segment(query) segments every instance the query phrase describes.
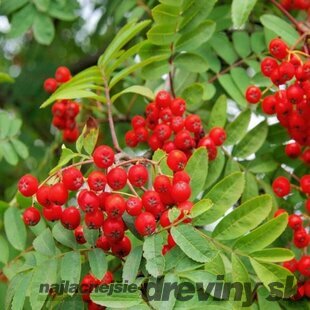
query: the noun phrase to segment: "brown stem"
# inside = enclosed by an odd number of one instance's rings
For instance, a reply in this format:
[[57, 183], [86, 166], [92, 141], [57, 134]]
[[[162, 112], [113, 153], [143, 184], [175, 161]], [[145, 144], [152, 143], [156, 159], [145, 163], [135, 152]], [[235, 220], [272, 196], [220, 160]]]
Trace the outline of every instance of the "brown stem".
[[301, 25], [287, 10], [279, 3], [275, 0], [270, 0], [270, 2], [271, 2], [285, 15], [296, 28], [296, 29], [302, 33], [306, 32], [305, 31], [305, 30]]
[[173, 75], [174, 68], [173, 61], [173, 57], [174, 49], [173, 42], [170, 47], [171, 53], [171, 55], [169, 59], [169, 63], [170, 67], [169, 72], [169, 81], [171, 93], [174, 98], [176, 97], [174, 86]]
[[111, 101], [109, 87], [107, 82], [105, 78], [104, 77], [104, 82], [105, 94], [107, 102], [108, 117], [110, 130], [114, 148], [119, 152], [122, 152], [121, 148], [120, 148], [116, 134], [115, 129], [112, 112], [112, 103]]

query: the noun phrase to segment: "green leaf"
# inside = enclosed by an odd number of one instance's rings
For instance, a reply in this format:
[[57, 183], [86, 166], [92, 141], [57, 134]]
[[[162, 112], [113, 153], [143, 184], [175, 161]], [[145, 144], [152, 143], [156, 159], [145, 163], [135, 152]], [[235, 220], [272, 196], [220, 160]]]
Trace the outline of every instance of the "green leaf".
[[241, 198], [241, 202], [243, 203], [248, 200], [259, 195], [259, 191], [257, 179], [256, 178], [251, 172], [247, 171], [246, 173], [245, 171], [245, 186], [244, 191]]
[[187, 279], [194, 283], [202, 283], [204, 289], [207, 289], [209, 283], [212, 282], [220, 282], [215, 280], [217, 280], [217, 276], [204, 270], [195, 270], [193, 271], [189, 271], [185, 273], [178, 273], [179, 277]]
[[258, 0], [233, 0], [232, 5], [232, 16], [233, 24], [235, 28], [239, 28], [244, 25], [244, 24], [247, 20], [257, 1]]
[[236, 51], [241, 58], [245, 58], [250, 55], [251, 51], [251, 43], [250, 38], [247, 32], [243, 31], [234, 31], [232, 35], [232, 36], [234, 47]]
[[3, 155], [5, 160], [10, 164], [14, 166], [18, 163], [18, 157], [12, 145], [9, 141], [2, 141], [1, 144], [1, 151]]
[[279, 303], [273, 300], [268, 300], [269, 295], [270, 297], [270, 292], [264, 287], [259, 287], [257, 291], [258, 301], [259, 309], [270, 310], [280, 310], [282, 309], [279, 304]]
[[36, 11], [34, 7], [31, 3], [29, 3], [18, 11], [12, 16], [11, 25], [11, 29], [8, 35], [8, 37], [13, 38], [15, 38], [23, 35], [31, 26], [35, 17]]
[[46, 12], [48, 10], [50, 3], [51, 0], [33, 0], [33, 1], [35, 5], [39, 11]]
[[216, 33], [212, 38], [210, 41], [211, 46], [217, 54], [219, 56], [227, 63], [231, 65], [232, 64], [238, 60], [238, 56], [235, 51], [233, 47], [226, 34], [222, 33]]
[[213, 205], [212, 201], [208, 199], [202, 199], [195, 204], [191, 210], [190, 217], [193, 219], [199, 218], [201, 216], [210, 209]]
[[230, 70], [230, 73], [233, 81], [238, 88], [242, 94], [245, 94], [246, 90], [248, 87], [250, 82], [250, 78], [247, 72], [244, 68], [237, 67]]
[[274, 15], [264, 14], [266, 15], [261, 16], [260, 19], [262, 24], [268, 29], [274, 32], [276, 36], [278, 36], [282, 38], [289, 46], [293, 45], [298, 41], [299, 37], [299, 35], [297, 31], [287, 22], [283, 19]]
[[233, 80], [230, 74], [225, 74], [219, 77], [219, 81], [221, 85], [225, 90], [237, 104], [240, 108], [244, 109], [247, 105], [247, 103], [243, 95]]
[[126, 261], [123, 267], [123, 271], [122, 276], [123, 282], [128, 281], [129, 284], [134, 283], [138, 274], [141, 261], [142, 257], [142, 246], [137, 246], [130, 252], [126, 259]]
[[6, 73], [2, 72], [0, 72], [0, 83], [13, 83], [14, 81], [14, 80], [11, 76]]
[[245, 135], [251, 119], [251, 111], [247, 109], [239, 114], [237, 118], [227, 126], [226, 127], [227, 138], [225, 142], [225, 145], [233, 145], [235, 144], [242, 139]]
[[270, 220], [264, 224], [254, 230], [247, 235], [240, 238], [237, 241], [234, 245], [234, 249], [239, 250], [245, 253], [251, 253], [263, 249], [269, 245], [281, 235], [287, 226], [288, 218], [287, 212], [283, 214]]
[[49, 15], [55, 18], [66, 21], [70, 21], [74, 20], [77, 16], [77, 13], [79, 8], [78, 1], [74, 0], [75, 1], [53, 1], [53, 5], [50, 5], [48, 11]]
[[103, 278], [107, 270], [108, 266], [106, 258], [106, 256], [103, 250], [99, 248], [95, 248], [88, 252], [88, 257], [90, 268], [93, 274], [96, 278], [101, 279]]
[[225, 163], [225, 156], [222, 154], [224, 153], [220, 151], [217, 156], [215, 160], [211, 161], [209, 164], [208, 170], [208, 174], [206, 182], [204, 186], [205, 189], [209, 188], [212, 185], [217, 181], [221, 174], [223, 170]]
[[190, 199], [192, 200], [196, 199], [199, 194], [203, 190], [206, 180], [208, 172], [208, 158], [207, 151], [205, 147], [201, 147], [197, 149], [196, 149], [188, 161], [185, 168], [185, 172], [187, 172], [191, 179], [190, 181], [190, 185], [192, 190], [191, 197]]
[[116, 101], [121, 95], [129, 93], [133, 93], [138, 94], [147, 98], [151, 100], [154, 100], [155, 96], [151, 89], [147, 87], [143, 86], [136, 85], [132, 86], [131, 86], [123, 90], [112, 97], [111, 100], [112, 103]]
[[174, 175], [173, 174], [172, 170], [168, 167], [166, 157], [167, 155], [163, 150], [159, 149], [155, 151], [152, 158], [153, 161], [158, 162], [160, 161], [160, 163], [159, 165], [161, 170], [163, 174], [170, 176]]
[[268, 154], [264, 154], [260, 156], [258, 156], [253, 160], [251, 160], [247, 166], [247, 169], [252, 172], [255, 173], [266, 173], [271, 172], [277, 169], [279, 165], [273, 158], [272, 155]]
[[[81, 269], [81, 256], [79, 252], [70, 251], [72, 252], [67, 252], [62, 258], [61, 262], [60, 275], [62, 280], [65, 281], [69, 281], [69, 283], [79, 283], [80, 281]], [[68, 292], [69, 295], [73, 295], [75, 293], [72, 293]]]
[[214, 127], [224, 127], [226, 122], [227, 114], [227, 98], [225, 95], [221, 95], [217, 100], [214, 105], [211, 111], [209, 119], [208, 128], [210, 129]]
[[175, 226], [171, 228], [171, 233], [176, 243], [182, 250], [187, 256], [195, 261], [202, 263], [209, 262], [216, 256], [218, 252], [214, 245], [209, 242], [202, 236], [200, 232], [193, 227], [189, 225], [178, 225], [180, 226]]
[[244, 137], [234, 148], [232, 155], [236, 157], [243, 158], [245, 158], [258, 151], [261, 147], [265, 141], [268, 133], [268, 126], [266, 122], [264, 122], [266, 121], [262, 122], [247, 133]]
[[161, 25], [156, 25], [151, 28], [147, 33], [147, 37], [150, 42], [155, 45], [168, 45], [174, 41], [175, 41], [178, 36], [176, 32], [175, 25], [173, 24], [165, 24]]
[[29, 0], [3, 0], [1, 1], [0, 14], [3, 15], [9, 15], [15, 11], [16, 11], [22, 7], [26, 4], [27, 4]]
[[15, 150], [19, 156], [23, 159], [27, 159], [29, 155], [28, 149], [26, 145], [22, 142], [15, 138], [11, 138], [11, 142]]
[[204, 43], [208, 41], [212, 36], [215, 30], [215, 26], [216, 26], [215, 22], [210, 20], [206, 20], [194, 29], [184, 34], [177, 40], [175, 45], [177, 51], [191, 51], [195, 50]]
[[156, 234], [146, 238], [143, 245], [143, 255], [146, 260], [146, 269], [152, 276], [157, 277], [163, 275], [165, 268], [165, 260], [163, 255], [162, 254], [163, 238], [161, 234]]
[[77, 153], [75, 153], [70, 149], [65, 147], [67, 146], [63, 145], [62, 146], [62, 152], [58, 163], [56, 167], [55, 167], [50, 171], [50, 175], [54, 173], [71, 161], [73, 159], [81, 155]]
[[217, 220], [224, 215], [226, 211], [234, 205], [240, 197], [243, 191], [244, 185], [244, 178], [243, 174], [239, 172], [235, 172], [226, 177], [212, 187], [210, 191], [204, 197], [204, 199], [209, 199], [214, 203], [213, 207], [197, 220], [197, 225], [203, 225], [210, 224]]
[[37, 14], [34, 20], [33, 26], [33, 30], [34, 36], [37, 42], [44, 45], [50, 45], [55, 35], [55, 28], [52, 20], [49, 16], [42, 14]]
[[85, 126], [84, 127], [82, 132], [76, 142], [76, 148], [79, 153], [81, 153], [83, 146], [88, 155], [91, 155], [97, 143], [99, 134], [99, 129], [96, 120], [95, 120], [91, 117], [89, 117]]
[[94, 229], [90, 229], [85, 225], [83, 225], [83, 228], [84, 236], [86, 240], [89, 244], [94, 246], [99, 236], [99, 231]]
[[204, 91], [204, 88], [202, 84], [198, 83], [194, 83], [184, 89], [182, 93], [182, 98], [186, 101], [187, 105], [187, 109], [190, 111], [194, 111], [198, 109], [201, 105], [202, 103], [202, 99]]
[[200, 56], [196, 54], [192, 53], [180, 53], [174, 60], [174, 64], [179, 68], [187, 71], [194, 72], [204, 72], [208, 70], [208, 64], [206, 60]]
[[72, 231], [65, 229], [61, 223], [59, 222], [55, 224], [52, 230], [53, 237], [60, 243], [70, 248], [75, 249], [77, 248], [77, 244], [76, 240]]
[[21, 218], [21, 216], [18, 209], [13, 207], [10, 207], [5, 211], [4, 216], [4, 227], [7, 238], [11, 245], [16, 249], [21, 251], [25, 249], [26, 243], [26, 230], [25, 225]]
[[171, 208], [173, 209], [169, 209], [168, 214], [169, 221], [172, 223], [176, 221], [179, 217], [181, 214], [181, 212], [179, 208], [175, 207]]
[[9, 257], [9, 249], [7, 240], [0, 235], [0, 249], [1, 247], [0, 256], [0, 262], [4, 263], [5, 265], [8, 261]]
[[285, 285], [288, 277], [294, 277], [294, 284], [296, 284], [296, 279], [292, 273], [287, 269], [281, 266], [270, 263], [259, 263], [254, 259], [250, 259], [252, 266], [260, 280], [261, 280], [266, 288], [270, 290], [270, 284], [275, 283], [279, 283], [283, 285], [282, 288], [278, 285], [276, 290], [273, 291], [273, 294], [281, 298], [289, 298], [293, 292], [287, 292], [285, 289]]
[[34, 239], [33, 244], [34, 249], [41, 254], [48, 256], [54, 256], [56, 252], [56, 248], [54, 240], [51, 232], [49, 228], [46, 228], [39, 236]]
[[67, 297], [63, 299], [62, 300], [58, 305], [57, 308], [57, 310], [70, 310], [83, 309], [84, 305], [84, 303], [80, 295], [77, 294], [72, 297]]
[[263, 250], [262, 250], [251, 253], [251, 257], [252, 257], [259, 261], [266, 262], [285, 262], [293, 259], [295, 255], [294, 254], [291, 250], [283, 248], [268, 248]]
[[171, 24], [175, 25], [180, 17], [180, 8], [176, 6], [169, 5], [163, 4], [159, 4], [161, 5], [157, 5], [153, 10], [152, 8], [152, 15], [154, 20], [156, 24]]
[[266, 49], [265, 37], [263, 32], [261, 31], [257, 32], [254, 32], [251, 36], [251, 49], [257, 54], [261, 53], [262, 52]]
[[129, 309], [131, 307], [135, 307], [132, 309], [136, 309], [139, 310], [138, 304], [142, 304], [143, 300], [138, 289], [137, 291], [131, 293], [127, 291], [128, 292], [120, 292], [114, 291], [112, 295], [108, 292], [104, 293], [97, 292], [91, 293], [91, 300], [100, 305], [113, 308], [117, 308], [124, 309], [124, 305], [126, 305], [126, 309]]
[[42, 284], [46, 284], [51, 285], [57, 283], [57, 271], [58, 263], [57, 259], [48, 259], [36, 267], [33, 272], [33, 276], [31, 284], [30, 293], [30, 303], [32, 309], [40, 309], [42, 308], [49, 293], [44, 291], [39, 294], [38, 293]]
[[113, 56], [118, 54], [117, 53], [133, 38], [147, 26], [150, 22], [150, 20], [146, 20], [139, 23], [132, 22], [128, 23], [122, 28], [121, 29], [109, 45], [105, 51], [103, 55], [101, 55], [98, 61], [98, 66], [99, 64], [100, 69], [105, 68], [109, 61], [110, 61], [116, 57]]
[[258, 226], [268, 215], [270, 213], [272, 206], [272, 198], [268, 195], [263, 195], [249, 200], [224, 217], [216, 227], [213, 232], [212, 236], [220, 240], [228, 240], [235, 239], [239, 237]]
[[31, 282], [32, 276], [32, 274], [30, 273], [23, 273], [20, 282], [15, 287], [15, 293], [13, 298], [12, 303], [11, 309], [17, 310], [20, 309], [24, 309], [24, 305], [27, 294], [28, 288]]

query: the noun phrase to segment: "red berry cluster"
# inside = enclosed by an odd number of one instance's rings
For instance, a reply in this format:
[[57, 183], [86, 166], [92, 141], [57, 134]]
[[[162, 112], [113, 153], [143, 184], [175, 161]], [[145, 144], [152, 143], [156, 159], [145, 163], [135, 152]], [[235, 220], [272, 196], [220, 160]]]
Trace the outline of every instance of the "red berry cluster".
[[[18, 188], [21, 194], [27, 197], [33, 197], [33, 205], [24, 211], [23, 218], [26, 225], [35, 226], [40, 220], [40, 211], [34, 206], [35, 201], [42, 206], [43, 217], [48, 221], [60, 221], [66, 229], [73, 230], [77, 242], [81, 244], [86, 243], [83, 231], [82, 221], [90, 229], [99, 229], [101, 234], [96, 243], [97, 247], [105, 251], [111, 251], [115, 256], [122, 257], [127, 256], [131, 250], [131, 240], [125, 234], [127, 227], [122, 218], [125, 212], [130, 216], [134, 217], [136, 231], [142, 236], [153, 234], [159, 222], [163, 228], [168, 229], [173, 225], [183, 221], [187, 222], [191, 221], [187, 217], [193, 205], [189, 200], [191, 195], [190, 177], [184, 170], [188, 160], [186, 154], [179, 150], [172, 150], [167, 156], [167, 164], [174, 173], [173, 177], [162, 174], [157, 175], [150, 187], [151, 177], [148, 170], [148, 166], [157, 164], [150, 160], [141, 158], [116, 163], [114, 150], [107, 145], [97, 146], [93, 153], [93, 161], [97, 169], [91, 172], [84, 178], [82, 172], [73, 165], [65, 168], [57, 173], [58, 181], [52, 185], [44, 184], [39, 185], [38, 180], [33, 176], [28, 174], [19, 179]], [[168, 212], [174, 205], [181, 211], [178, 219], [172, 224], [169, 219]], [[76, 205], [65, 206], [68, 202], [70, 192], [76, 192]], [[171, 248], [175, 244], [169, 234], [167, 247]], [[133, 192], [129, 195], [125, 190], [126, 185]], [[148, 189], [144, 188], [148, 185]]]
[[138, 115], [133, 117], [131, 123], [132, 129], [127, 132], [125, 136], [126, 145], [134, 147], [141, 143], [147, 142], [150, 148], [154, 151], [160, 148], [169, 153], [174, 150], [179, 150], [184, 152], [189, 157], [192, 153], [193, 149], [197, 147], [203, 146], [207, 147], [209, 159], [214, 160], [217, 155], [217, 146], [221, 146], [224, 142], [226, 138], [226, 133], [223, 128], [217, 127], [211, 129], [207, 136], [205, 133], [202, 122], [199, 116], [195, 114], [185, 116], [186, 106], [186, 102], [181, 98], [172, 98], [168, 91], [162, 90], [157, 93], [154, 103], [153, 101], [146, 106], [144, 117]]
[[[294, 214], [290, 214], [288, 220], [288, 226], [292, 229], [293, 233], [293, 243], [296, 248], [305, 249], [309, 245], [310, 241], [310, 236], [308, 232], [309, 226], [309, 219], [306, 214], [302, 215]], [[306, 277], [310, 277], [310, 256], [304, 254], [298, 262], [294, 259], [290, 261], [284, 263], [283, 266], [293, 272], [299, 271], [300, 275]], [[272, 183], [273, 190], [278, 197], [284, 197], [290, 194], [292, 186], [287, 178], [280, 176], [274, 180], [273, 185]], [[297, 293], [292, 299], [297, 300], [305, 296], [310, 297], [310, 280], [305, 280], [301, 277], [299, 280]], [[310, 175], [304, 175], [300, 180], [300, 190], [308, 196], [310, 193]], [[308, 198], [305, 203], [305, 209], [310, 215], [310, 199]], [[274, 215], [276, 217], [283, 213], [288, 212], [284, 209], [278, 209]]]
[[[79, 132], [78, 127], [76, 122], [76, 118], [79, 114], [80, 108], [78, 103], [70, 100], [58, 100], [53, 104], [52, 109], [53, 118], [52, 123], [54, 126], [60, 130], [63, 130], [63, 140], [69, 143], [75, 142], [79, 136]], [[58, 67], [55, 73], [55, 78], [50, 78], [46, 79], [44, 83], [44, 87], [45, 91], [49, 93], [53, 93], [57, 89], [59, 85], [65, 83], [71, 79], [71, 74], [70, 70], [66, 67]]]
[[282, 6], [284, 8], [289, 11], [292, 10], [309, 10], [310, 8], [310, 1], [308, 0], [281, 0], [280, 3]]
[[265, 57], [261, 63], [261, 71], [267, 77], [269, 77], [272, 83], [277, 89], [274, 93], [269, 94], [263, 98], [262, 97], [271, 87], [262, 92], [257, 86], [250, 86], [246, 91], [246, 98], [249, 103], [255, 104], [261, 101], [261, 105], [263, 112], [269, 115], [276, 115], [281, 125], [287, 129], [290, 136], [295, 141], [287, 144], [285, 150], [287, 155], [292, 158], [297, 158], [301, 155], [302, 160], [306, 163], [310, 165], [310, 124], [309, 120], [310, 116], [310, 60], [304, 61], [299, 55], [303, 55], [303, 52], [290, 50], [284, 41], [278, 38], [272, 40], [269, 45], [269, 52], [274, 57]]
[[107, 271], [103, 278], [101, 280], [96, 278], [95, 276], [90, 273], [86, 274], [81, 281], [80, 285], [82, 294], [82, 300], [88, 304], [88, 309], [91, 310], [101, 309], [105, 309], [105, 307], [95, 304], [90, 298], [90, 293], [97, 287], [101, 285], [107, 285], [111, 284], [114, 280], [113, 272]]

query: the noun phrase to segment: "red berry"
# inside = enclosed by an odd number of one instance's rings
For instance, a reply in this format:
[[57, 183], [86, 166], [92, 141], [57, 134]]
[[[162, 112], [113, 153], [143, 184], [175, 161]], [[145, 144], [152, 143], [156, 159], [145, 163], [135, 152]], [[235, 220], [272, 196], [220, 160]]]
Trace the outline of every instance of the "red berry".
[[298, 265], [298, 269], [301, 274], [307, 277], [310, 277], [310, 255], [305, 255], [299, 260]]
[[310, 175], [305, 175], [300, 179], [300, 183], [301, 189], [305, 194], [310, 194]]
[[224, 129], [220, 127], [215, 127], [211, 129], [209, 133], [210, 138], [212, 139], [216, 146], [222, 146], [226, 139], [226, 133]]
[[172, 118], [170, 127], [171, 127], [172, 130], [176, 133], [180, 131], [184, 128], [184, 119], [180, 116], [176, 116]]
[[263, 59], [261, 63], [261, 70], [264, 75], [268, 77], [270, 77], [271, 73], [277, 68], [278, 68], [278, 64], [276, 60], [275, 59], [270, 57], [267, 57]]
[[52, 112], [53, 116], [57, 117], [61, 117], [61, 118], [65, 116], [66, 112], [66, 103], [65, 105], [64, 101], [60, 100], [61, 101], [57, 101], [53, 104], [52, 108]]
[[95, 193], [91, 191], [84, 190], [79, 194], [78, 199], [78, 203], [80, 207], [83, 211], [87, 213], [91, 213], [96, 212], [99, 208], [100, 202], [99, 198]]
[[41, 217], [40, 212], [34, 207], [32, 206], [26, 209], [25, 210], [23, 214], [23, 220], [25, 224], [29, 226], [33, 226], [37, 225], [40, 220]]
[[75, 238], [77, 242], [77, 243], [81, 244], [85, 244], [86, 242], [86, 241], [83, 230], [83, 225], [82, 227], [81, 225], [77, 227], [74, 231]]
[[148, 180], [148, 172], [145, 166], [141, 164], [137, 164], [135, 165], [130, 167], [129, 171], [128, 172], [128, 179], [129, 181], [133, 186], [140, 187], [144, 186]]
[[155, 231], [156, 227], [156, 220], [153, 214], [148, 212], [144, 212], [137, 216], [137, 217], [135, 221], [135, 227], [138, 233], [143, 236], [150, 235]]
[[153, 134], [149, 137], [148, 142], [148, 143], [150, 147], [153, 151], [155, 151], [160, 148], [161, 148], [162, 144], [162, 141], [158, 139], [157, 135]]
[[292, 158], [297, 158], [301, 153], [301, 147], [297, 142], [293, 142], [288, 144], [285, 146], [285, 151], [286, 155]]
[[126, 236], [124, 236], [122, 240], [116, 243], [111, 244], [111, 249], [112, 253], [116, 255], [116, 256], [123, 257], [127, 256], [130, 253], [131, 249], [131, 243], [130, 239]]
[[178, 203], [184, 202], [185, 201], [189, 199], [191, 194], [191, 189], [188, 183], [182, 181], [175, 183], [172, 187], [171, 191], [171, 195], [174, 201]]
[[133, 130], [129, 130], [131, 131], [126, 132], [125, 137], [125, 141], [127, 146], [132, 147], [136, 147], [138, 143], [138, 140], [136, 135], [134, 131]]
[[211, 138], [208, 136], [206, 136], [200, 140], [198, 144], [199, 147], [205, 147], [207, 149], [208, 153], [208, 158], [210, 161], [214, 160], [217, 156], [217, 148], [215, 144]]
[[293, 215], [290, 215], [288, 219], [288, 223], [289, 227], [290, 227], [294, 230], [297, 230], [301, 228], [302, 226], [303, 221], [302, 221], [301, 217], [295, 214], [291, 214]]
[[153, 186], [154, 186], [155, 191], [159, 193], [169, 193], [171, 189], [171, 182], [168, 176], [164, 175], [159, 175], [155, 177]]
[[115, 219], [111, 218], [107, 218], [104, 222], [103, 227], [104, 234], [108, 239], [111, 243], [120, 241], [124, 236], [125, 226], [123, 220], [120, 218]]
[[50, 187], [49, 194], [49, 200], [53, 203], [59, 205], [63, 205], [67, 202], [69, 194], [67, 189], [63, 183], [57, 183]]
[[277, 178], [276, 178], [273, 183], [272, 186], [274, 193], [279, 197], [283, 197], [289, 194], [291, 190], [291, 186], [289, 180], [286, 178], [281, 176]]
[[299, 248], [303, 248], [308, 246], [309, 240], [310, 239], [307, 232], [304, 228], [302, 228], [294, 232], [294, 236], [293, 241], [296, 247]]
[[94, 171], [90, 173], [90, 174], [87, 181], [90, 189], [96, 191], [100, 191], [104, 190], [107, 182], [107, 178], [105, 174], [99, 171]]
[[157, 125], [154, 131], [154, 135], [161, 141], [165, 141], [165, 140], [169, 139], [172, 133], [172, 131], [170, 127], [166, 124], [161, 124]]
[[27, 174], [20, 178], [20, 179], [18, 183], [18, 189], [21, 194], [26, 197], [29, 197], [33, 195], [37, 192], [39, 184], [37, 178], [29, 174]]
[[288, 54], [288, 48], [286, 44], [280, 39], [276, 38], [271, 41], [269, 45], [269, 50], [272, 55], [273, 56], [278, 59], [282, 59], [286, 57]]
[[310, 164], [310, 149], [308, 149], [304, 151], [302, 155], [302, 159], [306, 164]]
[[120, 167], [116, 167], [116, 168], [111, 169], [107, 175], [107, 181], [109, 186], [114, 190], [119, 190], [125, 187], [125, 186], [127, 182], [127, 171]]
[[202, 127], [201, 120], [199, 116], [194, 114], [195, 115], [190, 115], [186, 117], [184, 125], [185, 125], [186, 130], [187, 130], [194, 133], [200, 132]]
[[79, 131], [77, 127], [72, 128], [74, 129], [65, 129], [63, 132], [63, 140], [69, 143], [73, 143], [74, 142], [78, 139], [79, 135]]
[[134, 130], [135, 134], [136, 137], [138, 142], [146, 142], [148, 139], [149, 133], [147, 129], [143, 127], [140, 127]]
[[142, 202], [140, 198], [136, 197], [131, 197], [127, 200], [126, 205], [126, 210], [128, 214], [132, 216], [136, 216], [140, 214], [142, 211]]
[[84, 181], [81, 171], [73, 167], [71, 167], [64, 170], [63, 169], [62, 176], [62, 181], [64, 185], [67, 189], [71, 191], [75, 191], [77, 190], [83, 185]]
[[110, 218], [118, 218], [122, 216], [126, 209], [126, 204], [125, 200], [121, 195], [117, 194], [112, 194], [107, 197], [105, 201], [105, 210]]
[[187, 162], [187, 157], [184, 152], [178, 150], [174, 150], [168, 154], [167, 160], [167, 164], [171, 170], [175, 171], [179, 171], [184, 170], [185, 167]]
[[146, 123], [146, 122], [145, 118], [139, 115], [137, 115], [133, 117], [131, 121], [131, 126], [132, 124], [133, 129], [136, 129], [140, 127], [145, 127]]
[[172, 112], [170, 108], [166, 108], [162, 109], [159, 113], [159, 118], [165, 123], [169, 124], [171, 121], [173, 116]]
[[166, 227], [170, 226], [172, 224], [169, 218], [169, 210], [165, 210], [160, 217], [160, 225], [165, 228]]
[[166, 90], [162, 90], [158, 92], [156, 96], [155, 101], [156, 106], [158, 109], [162, 109], [170, 106], [171, 104], [172, 99], [169, 93], [170, 92], [164, 91]]
[[298, 266], [298, 263], [296, 259], [295, 258], [291, 260], [283, 263], [283, 265], [282, 263], [283, 267], [287, 269], [293, 273], [297, 270]]
[[175, 142], [170, 141], [166, 141], [163, 146], [162, 148], [167, 154], [176, 149], [176, 147], [174, 143]]
[[274, 213], [274, 217], [277, 217], [284, 213], [286, 213], [288, 212], [284, 209], [279, 209]]
[[167, 251], [168, 253], [171, 249], [169, 245], [164, 245], [162, 249], [162, 255], [166, 255], [167, 253]]
[[181, 130], [183, 131], [179, 131], [175, 136], [174, 141], [176, 148], [181, 150], [184, 151], [185, 151], [189, 150], [193, 148], [195, 143], [193, 138], [188, 130]]
[[159, 205], [161, 205], [161, 201], [160, 196], [157, 192], [150, 190], [146, 191], [145, 191], [142, 196], [142, 201], [144, 208], [145, 206], [146, 211], [150, 212]]
[[[180, 209], [181, 213], [178, 219], [176, 220], [180, 220], [185, 217], [185, 215], [191, 214], [190, 213], [193, 206], [193, 203], [189, 201], [186, 201], [178, 204], [178, 208]], [[187, 223], [191, 222], [191, 219], [189, 218], [187, 218], [182, 222]]]
[[51, 221], [52, 222], [60, 220], [62, 215], [62, 207], [59, 205], [53, 204], [47, 208], [43, 208], [43, 216], [47, 221]]
[[49, 207], [51, 205], [51, 201], [49, 199], [49, 195], [50, 187], [46, 185], [43, 185], [39, 187], [36, 193], [36, 198], [39, 204], [45, 207]]
[[85, 218], [85, 223], [89, 229], [98, 229], [103, 225], [104, 221], [104, 216], [102, 212], [103, 211], [98, 210], [92, 213], [86, 213]]
[[60, 83], [64, 83], [71, 79], [71, 73], [69, 69], [67, 67], [61, 66], [62, 67], [58, 67], [55, 73], [55, 79]]
[[111, 246], [109, 241], [107, 237], [103, 235], [99, 237], [96, 242], [96, 246], [97, 248], [101, 248], [104, 251], [109, 251]]
[[112, 272], [108, 271], [107, 271], [103, 278], [101, 279], [100, 284], [103, 285], [108, 285], [114, 281], [114, 277]]
[[287, 98], [292, 104], [296, 104], [302, 101], [304, 96], [304, 92], [303, 89], [299, 86], [294, 84], [290, 86], [289, 86], [287, 90]]
[[248, 102], [254, 104], [258, 103], [260, 100], [262, 95], [261, 91], [258, 87], [254, 86], [249, 86], [246, 91], [246, 93], [245, 95]]
[[295, 69], [294, 65], [289, 62], [282, 62], [278, 69], [278, 70], [280, 77], [281, 83], [284, 83], [290, 80], [294, 77], [295, 73]]
[[73, 230], [79, 226], [80, 224], [81, 218], [79, 210], [75, 207], [71, 206], [63, 210], [61, 217], [61, 222], [62, 224], [66, 229]]
[[171, 234], [170, 232], [168, 235], [167, 241], [170, 248], [174, 247], [176, 244], [175, 240], [174, 239]]
[[93, 154], [93, 159], [96, 166], [100, 168], [107, 168], [111, 166], [114, 162], [115, 157], [114, 152], [109, 146], [103, 145], [96, 148]]
[[182, 116], [184, 113], [186, 109], [186, 102], [181, 98], [174, 98], [171, 103], [170, 108], [172, 112], [175, 116]]
[[191, 180], [189, 175], [184, 171], [178, 171], [177, 173], [176, 171], [173, 177], [173, 184], [175, 184], [181, 181], [188, 183], [190, 183], [190, 179]]
[[276, 109], [277, 101], [273, 95], [268, 95], [270, 96], [267, 96], [263, 99], [261, 107], [262, 107], [263, 112], [269, 115], [272, 115], [276, 113]]
[[74, 118], [79, 114], [80, 108], [80, 107], [78, 103], [73, 101], [68, 101], [66, 105], [66, 116], [70, 118]]
[[47, 93], [51, 93], [55, 92], [58, 86], [58, 84], [56, 80], [57, 79], [51, 78], [49, 78], [44, 81], [44, 89]]

